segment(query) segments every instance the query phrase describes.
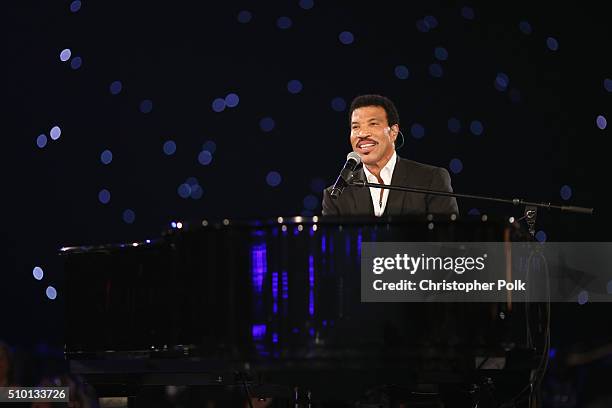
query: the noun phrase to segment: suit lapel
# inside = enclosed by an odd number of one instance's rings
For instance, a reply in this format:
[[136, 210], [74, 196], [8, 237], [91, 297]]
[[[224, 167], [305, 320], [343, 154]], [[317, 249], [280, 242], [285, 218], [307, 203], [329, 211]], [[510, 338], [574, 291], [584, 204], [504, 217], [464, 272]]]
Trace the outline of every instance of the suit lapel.
[[[374, 215], [374, 209], [370, 192], [370, 189], [367, 187], [363, 187], [351, 186], [351, 194], [353, 194], [354, 210], [354, 214]], [[366, 176], [362, 168], [358, 173], [358, 178], [362, 180], [366, 180]]]
[[[402, 191], [389, 190], [389, 193], [386, 206], [385, 211], [383, 215], [397, 215], [402, 214], [403, 202], [406, 195]], [[396, 164], [393, 173], [391, 183], [393, 185], [405, 185], [405, 179], [407, 176], [406, 171], [404, 164], [402, 160], [398, 154]]]

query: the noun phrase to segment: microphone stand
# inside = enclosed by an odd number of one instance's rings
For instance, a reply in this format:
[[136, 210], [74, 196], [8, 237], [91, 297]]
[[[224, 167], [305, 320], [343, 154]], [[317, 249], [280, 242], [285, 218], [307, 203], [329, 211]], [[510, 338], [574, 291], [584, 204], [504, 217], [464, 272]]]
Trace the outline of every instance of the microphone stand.
[[[458, 193], [420, 188], [407, 187], [394, 185], [383, 185], [375, 183], [370, 183], [361, 179], [355, 179], [355, 172], [351, 172], [344, 180], [349, 186], [381, 188], [391, 190], [459, 198], [463, 198], [509, 204], [516, 206], [525, 206], [524, 211], [524, 215], [520, 220], [525, 219], [532, 238], [535, 234], [535, 223], [538, 208], [542, 208], [559, 210], [567, 212], [593, 215], [594, 209], [584, 207], [559, 205], [543, 202], [533, 202], [518, 198], [509, 199], [503, 198], [469, 194]], [[544, 332], [545, 343], [541, 361], [538, 367], [535, 378], [531, 380], [527, 387], [522, 390], [513, 400], [518, 399], [525, 391], [529, 391], [528, 395], [530, 407], [534, 396], [537, 400], [539, 396], [539, 388], [548, 363], [548, 355], [550, 347], [550, 298], [545, 305], [546, 325]], [[532, 256], [541, 256], [539, 248], [531, 246], [531, 252], [530, 261]], [[527, 325], [529, 325], [529, 313], [527, 310]], [[490, 379], [486, 377], [485, 382], [490, 385]], [[480, 402], [480, 396], [476, 401]]]
[[476, 200], [496, 202], [514, 205], [515, 206], [525, 206], [524, 215], [520, 220], [525, 218], [531, 235], [535, 235], [535, 222], [538, 208], [542, 208], [560, 210], [566, 212], [586, 214], [593, 215], [594, 209], [590, 208], [575, 206], [556, 205], [549, 202], [533, 202], [518, 198], [509, 199], [487, 196], [451, 192], [393, 185], [387, 185], [374, 183], [370, 183], [364, 180], [354, 178], [355, 174], [353, 171], [345, 180], [349, 186], [381, 188], [392, 190], [432, 195], [472, 199]]

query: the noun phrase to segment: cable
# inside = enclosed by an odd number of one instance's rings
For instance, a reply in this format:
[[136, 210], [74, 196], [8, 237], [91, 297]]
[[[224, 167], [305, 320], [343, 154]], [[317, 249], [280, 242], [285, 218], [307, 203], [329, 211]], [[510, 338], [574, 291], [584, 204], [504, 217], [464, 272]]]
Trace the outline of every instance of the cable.
[[[511, 399], [499, 406], [502, 408], [514, 406], [525, 392], [529, 390], [528, 400], [530, 408], [533, 400], [533, 392], [540, 387], [549, 363], [550, 343], [550, 324], [551, 320], [550, 295], [550, 282], [548, 264], [542, 253], [537, 249], [535, 251], [543, 264], [543, 268], [546, 280], [546, 289], [547, 299], [545, 307], [545, 314], [544, 341], [544, 347], [542, 357], [533, 375], [528, 384]], [[529, 327], [530, 323], [529, 316], [529, 299], [526, 299], [526, 318], [528, 329], [528, 341], [531, 343], [530, 347], [533, 346], [533, 341], [531, 331]], [[530, 271], [530, 266], [535, 255], [533, 249], [527, 262], [526, 278]], [[534, 243], [531, 243], [532, 249]], [[506, 405], [509, 403], [513, 405]]]

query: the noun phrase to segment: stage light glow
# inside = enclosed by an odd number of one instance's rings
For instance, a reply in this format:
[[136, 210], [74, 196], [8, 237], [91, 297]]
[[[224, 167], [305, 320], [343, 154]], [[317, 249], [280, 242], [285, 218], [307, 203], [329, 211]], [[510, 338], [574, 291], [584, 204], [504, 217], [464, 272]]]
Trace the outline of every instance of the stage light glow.
[[225, 108], [226, 107], [225, 100], [224, 98], [217, 98], [213, 100], [212, 104], [212, 108], [214, 112], [222, 112]]
[[282, 178], [279, 172], [275, 171], [271, 171], [267, 174], [266, 178], [266, 182], [269, 186], [274, 187], [275, 187], [281, 184]]
[[448, 52], [446, 49], [446, 48], [439, 46], [434, 49], [434, 54], [435, 58], [441, 61], [446, 61], [448, 58]]
[[437, 63], [434, 63], [428, 66], [430, 67], [428, 68], [429, 72], [432, 77], [439, 78], [443, 76], [443, 69], [441, 65]]
[[332, 109], [337, 112], [342, 112], [346, 110], [347, 104], [344, 98], [340, 97], [336, 97], [332, 99], [331, 104]]
[[82, 58], [78, 56], [72, 59], [70, 63], [72, 69], [75, 70], [79, 69], [82, 65]]
[[48, 286], [45, 291], [47, 298], [51, 300], [55, 300], [57, 297], [57, 293], [56, 289], [52, 286]]
[[109, 203], [111, 198], [111, 194], [109, 190], [105, 189], [101, 189], [98, 194], [98, 198], [99, 202], [103, 204], [107, 204]]
[[354, 41], [354, 35], [349, 31], [344, 31], [340, 33], [338, 37], [340, 42], [345, 45], [349, 45], [353, 43]]
[[247, 10], [243, 10], [239, 12], [237, 16], [237, 19], [240, 23], [245, 24], [251, 21], [253, 16], [251, 12]]
[[65, 62], [69, 60], [71, 56], [71, 50], [68, 48], [64, 49], [60, 52], [60, 60], [63, 62]]
[[461, 160], [457, 158], [454, 158], [450, 161], [449, 166], [450, 170], [455, 174], [459, 174], [463, 169], [463, 164]]
[[560, 190], [560, 195], [562, 199], [567, 201], [568, 200], [571, 198], [572, 194], [572, 190], [570, 186], [568, 185], [563, 185]]
[[120, 93], [122, 89], [122, 82], [117, 80], [112, 82], [109, 87], [110, 92], [112, 95], [116, 95]]
[[113, 155], [111, 151], [107, 149], [102, 152], [100, 156], [100, 159], [103, 164], [107, 165], [111, 163], [113, 158]]
[[484, 128], [483, 123], [477, 120], [473, 120], [470, 124], [470, 129], [471, 133], [477, 136], [481, 135], [484, 132]]
[[265, 117], [260, 120], [259, 124], [260, 128], [263, 132], [268, 132], [272, 131], [275, 127], [275, 121], [270, 117]]
[[167, 156], [173, 155], [176, 151], [177, 147], [175, 142], [172, 140], [167, 140], [163, 145], [163, 150], [164, 154], [169, 155]]
[[124, 222], [128, 224], [130, 224], [134, 223], [136, 215], [134, 211], [130, 209], [126, 209], [123, 213], [123, 215], [122, 217]]
[[198, 157], [198, 161], [200, 164], [205, 166], [210, 164], [212, 162], [213, 158], [212, 154], [208, 151], [204, 150], [199, 153]]
[[50, 136], [52, 140], [56, 140], [60, 138], [62, 131], [61, 133], [61, 128], [58, 126], [53, 126], [50, 131]]
[[153, 108], [153, 103], [151, 100], [147, 99], [141, 101], [139, 108], [141, 112], [147, 114], [151, 112]]
[[42, 149], [43, 148], [47, 145], [47, 137], [45, 134], [41, 134], [37, 137], [36, 142], [37, 146]]
[[231, 108], [236, 107], [239, 103], [239, 97], [237, 94], [233, 93], [229, 93], [228, 96], [227, 94], [224, 101], [226, 106]]
[[461, 128], [461, 124], [459, 120], [457, 118], [453, 117], [452, 117], [450, 118], [449, 118], [447, 126], [448, 126], [449, 131], [453, 133], [457, 133], [460, 132]]
[[412, 137], [416, 139], [420, 139], [424, 137], [425, 135], [425, 129], [422, 125], [418, 123], [414, 123], [411, 127], [410, 129]]
[[399, 79], [400, 79], [404, 80], [408, 78], [410, 74], [409, 69], [404, 65], [397, 65], [394, 70], [395, 76]]
[[44, 272], [42, 268], [38, 266], [34, 267], [32, 272], [33, 276], [36, 280], [42, 280], [44, 276]]
[[290, 80], [287, 85], [287, 87], [288, 91], [292, 94], [297, 94], [301, 92], [303, 88], [303, 87], [302, 83], [298, 80]]
[[279, 29], [284, 29], [282, 30], [289, 29], [292, 25], [292, 21], [289, 17], [285, 16], [282, 16], [278, 18], [276, 24]]

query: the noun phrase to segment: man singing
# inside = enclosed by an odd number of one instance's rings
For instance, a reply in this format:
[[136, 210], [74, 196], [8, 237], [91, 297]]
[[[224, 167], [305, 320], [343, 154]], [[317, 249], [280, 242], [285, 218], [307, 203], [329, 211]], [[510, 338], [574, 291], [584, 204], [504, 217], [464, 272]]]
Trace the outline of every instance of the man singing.
[[[357, 171], [356, 177], [371, 183], [385, 184], [452, 192], [450, 176], [446, 169], [432, 166], [399, 157], [395, 150], [395, 141], [400, 131], [398, 112], [392, 101], [381, 95], [360, 95], [352, 101], [349, 114], [351, 128], [350, 141], [353, 151], [359, 155], [363, 164], [362, 168]], [[322, 202], [323, 215], [372, 215], [376, 216], [422, 214], [446, 214], [459, 213], [455, 197], [438, 196], [376, 188], [365, 188], [352, 186], [347, 188], [335, 201], [330, 195], [332, 187], [325, 189]]]

